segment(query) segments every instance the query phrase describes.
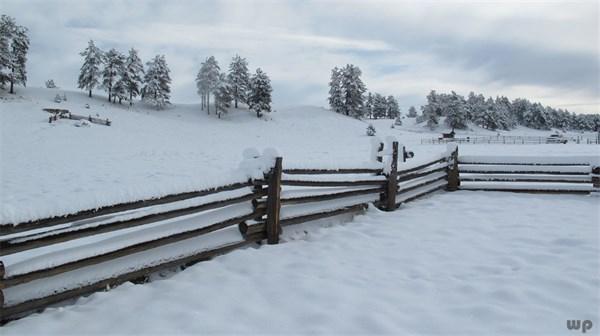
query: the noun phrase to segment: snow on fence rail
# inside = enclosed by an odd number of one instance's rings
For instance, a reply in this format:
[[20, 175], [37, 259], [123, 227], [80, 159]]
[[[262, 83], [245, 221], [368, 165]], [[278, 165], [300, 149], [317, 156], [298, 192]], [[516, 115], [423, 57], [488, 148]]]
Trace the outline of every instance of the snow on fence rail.
[[600, 144], [600, 135], [588, 135], [572, 136], [555, 139], [549, 138], [546, 136], [507, 136], [501, 135], [499, 136], [473, 136], [450, 138], [422, 138], [420, 142], [422, 144], [443, 144], [447, 143], [468, 144], [520, 144], [524, 145], [554, 143], [561, 143], [561, 141], [565, 141], [569, 143], [582, 144]]
[[[505, 190], [584, 192], [590, 190], [591, 181], [600, 188], [600, 171], [581, 158], [576, 161], [549, 161], [545, 159], [520, 158], [458, 157], [458, 147], [449, 144], [448, 151], [425, 162], [406, 162], [406, 150], [392, 140], [378, 145], [375, 153], [376, 165], [359, 168], [322, 169], [318, 168], [283, 168], [283, 159], [272, 153], [260, 155], [252, 151], [241, 164], [254, 170], [248, 181], [236, 182], [224, 186], [84, 210], [72, 214], [20, 223], [0, 224], [0, 320], [5, 322], [65, 300], [81, 296], [129, 281], [141, 281], [155, 272], [204, 260], [266, 239], [269, 244], [278, 244], [282, 227], [364, 210], [371, 203], [386, 211], [396, 210], [402, 204], [441, 189], [451, 191], [459, 189], [498, 190], [497, 186], [488, 185], [500, 180], [513, 186]], [[533, 179], [535, 184], [525, 184]], [[562, 187], [554, 190], [559, 183]]]
[[467, 190], [507, 191], [520, 192], [546, 192], [569, 193], [587, 193], [598, 190], [600, 186], [600, 163], [598, 158], [593, 156], [553, 157], [517, 156], [461, 156], [458, 161], [458, 168], [460, 176], [460, 189]]

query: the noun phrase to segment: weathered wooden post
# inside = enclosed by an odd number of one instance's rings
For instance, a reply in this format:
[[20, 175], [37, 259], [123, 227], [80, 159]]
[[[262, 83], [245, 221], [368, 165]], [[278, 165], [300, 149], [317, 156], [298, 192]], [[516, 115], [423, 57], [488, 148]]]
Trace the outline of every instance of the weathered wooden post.
[[[392, 144], [392, 155], [390, 165], [390, 169], [387, 177], [386, 200], [386, 211], [392, 211], [396, 209], [396, 198], [398, 187], [397, 175], [398, 167], [398, 142], [394, 141]], [[403, 149], [403, 157], [405, 157], [404, 152], [404, 146]]]
[[600, 193], [600, 166], [592, 166], [592, 176], [593, 192]]
[[281, 190], [282, 164], [282, 157], [277, 157], [275, 161], [275, 165], [269, 173], [266, 210], [266, 222], [267, 244], [278, 244], [281, 231], [280, 218], [280, 212], [281, 204], [280, 200]]
[[456, 191], [460, 185], [460, 181], [458, 165], [458, 145], [456, 147], [449, 157], [448, 168], [447, 173], [448, 171], [448, 183], [446, 189], [448, 191]]

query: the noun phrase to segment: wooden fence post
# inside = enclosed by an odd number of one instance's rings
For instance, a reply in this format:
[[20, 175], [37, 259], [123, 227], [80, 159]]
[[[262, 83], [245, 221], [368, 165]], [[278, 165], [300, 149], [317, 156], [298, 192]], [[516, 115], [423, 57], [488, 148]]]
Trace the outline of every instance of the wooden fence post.
[[280, 212], [281, 204], [280, 200], [281, 190], [282, 164], [282, 157], [276, 157], [275, 166], [270, 170], [268, 181], [266, 220], [267, 244], [278, 244], [281, 231], [280, 218]]
[[446, 188], [447, 191], [456, 191], [460, 185], [460, 180], [458, 166], [458, 145], [452, 153], [449, 158], [448, 169], [448, 184]]
[[[390, 170], [387, 177], [386, 200], [386, 211], [392, 211], [396, 209], [396, 198], [398, 187], [397, 170], [398, 172], [398, 142], [394, 141], [392, 144], [392, 156], [390, 166]], [[403, 146], [403, 158], [404, 156], [404, 148]]]
[[592, 167], [592, 182], [594, 190], [592, 191], [596, 192], [600, 192], [600, 166], [595, 166], [597, 167]]

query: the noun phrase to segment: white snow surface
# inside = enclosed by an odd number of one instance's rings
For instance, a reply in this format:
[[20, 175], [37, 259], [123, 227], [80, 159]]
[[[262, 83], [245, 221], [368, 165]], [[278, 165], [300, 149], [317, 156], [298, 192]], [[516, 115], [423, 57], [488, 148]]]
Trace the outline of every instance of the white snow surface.
[[[393, 120], [362, 121], [342, 116], [321, 108], [303, 106], [278, 110], [261, 119], [246, 109], [232, 110], [221, 119], [200, 110], [199, 105], [174, 105], [165, 110], [158, 111], [141, 103], [132, 107], [108, 103], [103, 92], [99, 91], [90, 100], [84, 92], [66, 92], [68, 101], [57, 104], [52, 99], [63, 90], [38, 88], [18, 88], [17, 96], [0, 91], [0, 223], [17, 223], [125, 202], [208, 188], [246, 180], [249, 172], [254, 175], [265, 164], [248, 164], [248, 159], [267, 150], [266, 154], [283, 156], [283, 168], [381, 168], [383, 164], [373, 161], [371, 138], [365, 135], [365, 128], [370, 121], [376, 126], [378, 138], [387, 141], [394, 137], [409, 150], [415, 151], [416, 157], [398, 165], [399, 171], [446, 155], [446, 145], [419, 145], [422, 138], [437, 137], [442, 130], [430, 131], [407, 117], [403, 125], [390, 129]], [[599, 146], [569, 144], [539, 145], [466, 145], [459, 148], [460, 155], [524, 155], [553, 156], [567, 155], [600, 157]], [[63, 119], [49, 125], [47, 113], [41, 108], [65, 108], [76, 114], [97, 116], [111, 119], [112, 126], [92, 125], [86, 128], [74, 127], [74, 121]], [[491, 133], [484, 130], [468, 131], [468, 134]], [[530, 130], [539, 135], [552, 133]], [[527, 130], [521, 128], [515, 132], [520, 134]]]
[[200, 263], [170, 277], [142, 285], [128, 284], [78, 300], [74, 304], [56, 308], [9, 323], [2, 328], [2, 335], [175, 334], [338, 334], [565, 335], [567, 319], [596, 320], [600, 309], [600, 258], [598, 198], [578, 195], [532, 195], [492, 192], [459, 191], [441, 192], [403, 206], [400, 211], [385, 213], [372, 208], [348, 224], [333, 224], [329, 221], [283, 228], [285, 243], [238, 250], [208, 262]]

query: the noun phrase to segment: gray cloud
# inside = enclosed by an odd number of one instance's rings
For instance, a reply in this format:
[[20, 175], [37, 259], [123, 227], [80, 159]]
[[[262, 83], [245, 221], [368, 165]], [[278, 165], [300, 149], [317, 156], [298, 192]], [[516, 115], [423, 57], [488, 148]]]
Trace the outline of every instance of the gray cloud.
[[599, 85], [598, 3], [594, 1], [497, 2], [381, 1], [119, 1], [29, 1], [3, 0], [3, 11], [30, 29], [32, 43], [29, 61], [29, 85], [38, 86], [50, 77], [66, 88], [74, 88], [81, 60], [78, 54], [92, 38], [104, 49], [115, 47], [123, 51], [135, 46], [146, 61], [158, 53], [165, 54], [173, 73], [173, 100], [177, 102], [197, 102], [194, 80], [200, 62], [209, 55], [215, 55], [224, 69], [234, 53], [248, 57], [251, 67], [262, 67], [272, 78], [276, 105], [314, 104], [325, 106], [329, 71], [333, 66], [354, 63], [362, 68], [365, 80], [370, 89], [399, 96], [404, 107], [421, 104], [429, 90], [480, 91], [487, 95], [524, 96], [551, 105], [568, 105], [575, 111], [600, 112], [598, 97]]

